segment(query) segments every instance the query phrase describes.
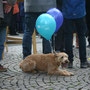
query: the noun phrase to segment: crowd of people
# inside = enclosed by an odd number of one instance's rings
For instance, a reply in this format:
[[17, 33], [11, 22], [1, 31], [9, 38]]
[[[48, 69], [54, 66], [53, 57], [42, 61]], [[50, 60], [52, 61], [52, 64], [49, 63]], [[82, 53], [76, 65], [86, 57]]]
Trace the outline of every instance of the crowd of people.
[[[89, 13], [90, 15], [89, 8], [89, 0], [85, 1], [85, 0], [64, 0], [24, 0], [24, 2], [16, 2], [16, 0], [8, 0], [6, 1], [0, 0], [0, 71], [6, 71], [7, 69], [2, 66], [1, 63], [2, 55], [4, 47], [4, 44], [6, 36], [6, 27], [8, 24], [9, 30], [11, 35], [18, 35], [17, 32], [21, 32], [24, 34], [23, 39], [23, 44], [22, 42], [23, 50], [23, 59], [29, 55], [32, 54], [32, 35], [35, 27], [35, 23], [37, 18], [40, 14], [44, 13], [51, 8], [57, 8], [61, 10], [63, 14], [64, 20], [63, 24], [56, 34], [55, 41], [55, 51], [58, 52], [63, 52], [63, 51], [67, 53], [69, 57], [70, 62], [68, 66], [68, 68], [73, 68], [73, 56], [74, 58], [72, 46], [73, 38], [73, 34], [74, 32], [77, 33], [78, 39], [79, 50], [80, 66], [82, 68], [87, 68], [89, 65], [87, 61], [86, 52], [86, 36], [88, 39], [88, 46], [90, 49], [90, 22]], [[43, 46], [43, 53], [47, 54], [52, 52], [50, 42], [44, 38], [42, 38], [43, 40], [42, 44]]]

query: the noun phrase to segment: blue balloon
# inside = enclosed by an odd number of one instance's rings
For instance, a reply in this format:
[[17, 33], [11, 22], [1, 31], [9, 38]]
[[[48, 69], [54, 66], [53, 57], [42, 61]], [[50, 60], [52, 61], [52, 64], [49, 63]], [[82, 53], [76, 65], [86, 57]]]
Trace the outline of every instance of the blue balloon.
[[48, 10], [47, 13], [54, 17], [54, 18], [56, 22], [56, 27], [55, 34], [57, 32], [63, 23], [63, 15], [61, 11], [59, 9], [55, 8], [52, 8]]
[[45, 13], [43, 14], [42, 14], [37, 18], [36, 23], [36, 28], [39, 34], [45, 38], [45, 39], [50, 40], [52, 36], [56, 29], [56, 22], [54, 18], [50, 15], [46, 13]]

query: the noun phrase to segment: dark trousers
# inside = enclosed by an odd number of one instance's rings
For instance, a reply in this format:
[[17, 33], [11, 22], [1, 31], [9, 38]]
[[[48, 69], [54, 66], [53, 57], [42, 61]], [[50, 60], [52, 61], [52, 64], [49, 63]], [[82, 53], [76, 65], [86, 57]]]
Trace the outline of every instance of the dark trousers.
[[74, 27], [73, 24], [75, 25], [76, 31], [78, 35], [79, 43], [79, 55], [81, 63], [87, 62], [86, 61], [86, 43], [85, 36], [86, 30], [87, 32], [85, 19], [83, 16], [83, 18], [75, 19], [65, 19], [64, 22], [65, 20], [64, 24], [64, 28], [65, 42], [65, 48], [66, 52], [69, 56], [70, 63], [71, 62], [73, 62], [73, 54], [72, 45], [73, 31], [74, 28], [72, 27]]
[[86, 16], [87, 26], [88, 31], [87, 32], [88, 42], [90, 46], [90, 15], [89, 17], [90, 14]]
[[65, 48], [64, 43], [64, 32], [63, 25], [62, 25], [56, 34], [55, 41], [55, 50], [58, 51], [63, 52], [64, 50], [64, 46]]
[[[25, 27], [23, 39], [23, 58], [25, 58], [27, 56], [31, 54], [32, 48], [32, 35], [34, 31], [36, 21], [37, 17], [42, 13], [25, 13]], [[50, 53], [51, 51], [50, 42], [44, 38], [43, 39], [43, 53]]]
[[87, 0], [86, 3], [86, 14], [87, 12], [86, 16], [87, 26], [88, 30], [87, 35], [89, 44], [90, 46], [90, 8], [89, 10], [90, 7], [89, 2], [90, 4], [90, 0]]
[[17, 14], [15, 14], [11, 16], [11, 21], [9, 26], [10, 32], [10, 34], [14, 35], [15, 33], [16, 35], [17, 24], [17, 20], [16, 22], [17, 18]]

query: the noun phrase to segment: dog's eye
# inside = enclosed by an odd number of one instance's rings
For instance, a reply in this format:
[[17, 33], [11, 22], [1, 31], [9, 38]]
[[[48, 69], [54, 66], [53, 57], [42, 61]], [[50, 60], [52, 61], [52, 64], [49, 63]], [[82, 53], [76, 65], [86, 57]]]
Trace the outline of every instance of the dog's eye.
[[61, 56], [61, 59], [63, 59], [63, 56]]

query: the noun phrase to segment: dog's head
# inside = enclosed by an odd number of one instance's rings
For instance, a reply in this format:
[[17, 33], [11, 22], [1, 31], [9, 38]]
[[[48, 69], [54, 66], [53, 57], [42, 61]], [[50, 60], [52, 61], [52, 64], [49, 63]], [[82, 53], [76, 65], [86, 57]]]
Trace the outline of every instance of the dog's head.
[[58, 64], [61, 65], [62, 68], [67, 67], [68, 63], [69, 63], [68, 56], [66, 53], [54, 53], [54, 54], [56, 58], [55, 58], [57, 62], [58, 60]]

